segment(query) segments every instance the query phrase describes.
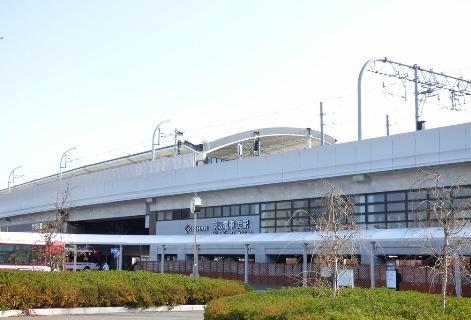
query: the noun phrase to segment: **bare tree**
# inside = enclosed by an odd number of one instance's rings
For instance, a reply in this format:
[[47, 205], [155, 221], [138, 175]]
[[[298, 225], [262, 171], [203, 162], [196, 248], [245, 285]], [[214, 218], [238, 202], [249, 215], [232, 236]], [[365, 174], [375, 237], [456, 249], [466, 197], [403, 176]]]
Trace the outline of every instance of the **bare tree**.
[[320, 233], [321, 240], [319, 244], [314, 246], [316, 257], [313, 262], [319, 264], [321, 268], [327, 268], [330, 274], [330, 284], [333, 297], [336, 297], [338, 292], [338, 283], [341, 267], [345, 267], [352, 262], [356, 262], [356, 256], [354, 253], [354, 239], [357, 235], [358, 231], [355, 219], [355, 206], [352, 200], [347, 196], [343, 192], [340, 188], [334, 186], [327, 182], [324, 183], [328, 190], [324, 198], [324, 208], [323, 212], [315, 217], [315, 231]]
[[447, 300], [449, 280], [454, 274], [455, 264], [466, 273], [466, 268], [460, 268], [463, 260], [461, 256], [462, 252], [466, 250], [466, 246], [469, 246], [469, 236], [464, 233], [469, 225], [469, 217], [468, 216], [470, 208], [469, 199], [464, 199], [459, 197], [461, 193], [463, 185], [463, 181], [457, 181], [456, 183], [446, 186], [443, 184], [441, 175], [438, 171], [427, 169], [420, 169], [422, 176], [416, 183], [426, 187], [422, 190], [427, 194], [427, 199], [422, 202], [418, 209], [426, 209], [427, 215], [427, 222], [429, 226], [435, 226], [441, 229], [443, 239], [440, 243], [437, 250], [430, 250], [431, 254], [435, 259], [434, 269], [441, 279], [441, 304], [444, 309], [447, 305]]
[[65, 223], [70, 212], [69, 202], [70, 194], [70, 180], [67, 180], [64, 190], [61, 192], [57, 192], [55, 205], [55, 209], [52, 215], [48, 220], [37, 225], [36, 231], [40, 233], [45, 242], [45, 246], [43, 254], [46, 261], [51, 269], [63, 263], [65, 256], [65, 250], [64, 246], [57, 237], [59, 233], [65, 232]]

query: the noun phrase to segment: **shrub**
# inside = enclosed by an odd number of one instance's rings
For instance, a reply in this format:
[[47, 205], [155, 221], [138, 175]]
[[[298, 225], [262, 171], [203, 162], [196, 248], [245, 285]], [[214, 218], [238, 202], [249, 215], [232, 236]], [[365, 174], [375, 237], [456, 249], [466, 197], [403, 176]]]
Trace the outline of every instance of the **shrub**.
[[331, 320], [364, 319], [412, 319], [421, 320], [438, 319], [442, 320], [455, 319], [471, 319], [471, 298], [449, 298], [449, 306], [444, 312], [441, 308], [440, 295], [428, 294], [409, 291], [394, 291], [386, 289], [342, 289], [337, 298], [332, 298], [329, 289], [323, 288], [289, 288], [291, 289], [270, 290], [263, 292], [250, 292], [230, 297], [222, 298], [210, 301], [205, 310], [205, 319], [209, 320], [216, 319], [252, 319], [256, 320], [261, 319]]
[[133, 272], [119, 271], [99, 272], [95, 271], [83, 272], [34, 272], [16, 271], [14, 272], [0, 272], [0, 310], [13, 309], [76, 307], [125, 306], [131, 307], [170, 306], [181, 304], [205, 304], [212, 299], [243, 293], [249, 290], [241, 283], [234, 281], [204, 278], [196, 279], [181, 275], [164, 275], [146, 272]]

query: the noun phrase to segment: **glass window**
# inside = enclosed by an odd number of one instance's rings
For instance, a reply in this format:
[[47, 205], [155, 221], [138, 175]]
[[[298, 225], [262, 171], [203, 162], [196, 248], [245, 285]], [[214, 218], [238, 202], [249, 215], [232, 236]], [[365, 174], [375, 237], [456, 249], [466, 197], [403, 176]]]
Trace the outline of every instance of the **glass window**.
[[276, 204], [276, 208], [279, 209], [291, 209], [291, 203], [290, 201], [287, 201], [283, 202], [277, 202]]
[[366, 221], [366, 217], [363, 213], [362, 215], [355, 215], [354, 218], [356, 223], [365, 223]]
[[206, 218], [213, 218], [214, 216], [214, 211], [213, 207], [209, 207], [207, 208], [206, 209]]
[[368, 214], [368, 223], [380, 222], [385, 221], [385, 214]]
[[290, 226], [290, 220], [286, 219], [277, 219], [276, 221], [276, 225], [277, 227], [280, 226]]
[[408, 200], [422, 200], [427, 198], [427, 191], [423, 190], [420, 190], [416, 191], [410, 191], [408, 194]]
[[222, 215], [222, 207], [214, 207], [214, 217], [221, 217]]
[[260, 228], [260, 232], [263, 233], [274, 233], [275, 231], [275, 227], [266, 227], [264, 228]]
[[367, 224], [367, 229], [384, 229], [386, 228], [386, 224], [384, 222], [382, 223], [377, 223]]
[[370, 194], [372, 195], [368, 195], [367, 198], [368, 203], [379, 202], [384, 202], [384, 194]]
[[271, 203], [261, 203], [261, 208], [262, 212], [264, 210], [275, 210], [275, 203], [273, 202]]
[[428, 204], [426, 200], [422, 200], [424, 201], [418, 201], [408, 202], [408, 206], [409, 210], [414, 211], [420, 210], [424, 210], [427, 208]]
[[230, 216], [230, 207], [228, 206], [224, 206], [223, 209], [223, 216], [227, 217]]
[[238, 205], [232, 205], [231, 208], [231, 216], [239, 216], [240, 214], [240, 206]]
[[365, 205], [356, 205], [355, 208], [355, 212], [358, 213], [365, 213]]
[[293, 212], [292, 216], [297, 217], [309, 217], [309, 212], [306, 210], [302, 209], [298, 209]]
[[160, 221], [165, 220], [165, 213], [164, 211], [160, 211], [158, 212], [157, 213], [157, 220]]
[[190, 209], [188, 208], [184, 208], [186, 209], [182, 209], [181, 212], [181, 219], [188, 219], [190, 215]]
[[462, 197], [466, 196], [467, 197], [471, 197], [471, 186], [467, 186], [467, 187], [458, 188], [456, 191], [456, 196], [458, 197]]
[[250, 212], [252, 215], [258, 215], [260, 212], [260, 208], [259, 204], [253, 204], [249, 206], [251, 207]]
[[172, 219], [175, 220], [180, 220], [181, 218], [181, 210], [179, 209], [175, 209], [174, 211], [173, 209]]
[[263, 220], [259, 223], [261, 223], [261, 227], [274, 227], [275, 225], [275, 220]]
[[388, 203], [387, 206], [387, 210], [390, 211], [401, 211], [405, 210], [405, 203], [403, 202], [399, 202], [397, 203]]
[[406, 213], [404, 212], [398, 212], [396, 213], [388, 213], [387, 216], [387, 220], [390, 221], [405, 221], [406, 219]]
[[290, 211], [286, 210], [277, 210], [276, 213], [276, 217], [279, 218], [290, 218], [291, 216]]
[[293, 201], [293, 208], [308, 208], [309, 206], [308, 200], [300, 200], [296, 201]]
[[384, 212], [385, 210], [385, 205], [383, 204], [374, 204], [372, 205], [368, 205], [368, 210], [369, 214], [371, 212]]
[[275, 217], [275, 212], [273, 211], [266, 211], [261, 213], [261, 219], [274, 219]]
[[317, 207], [324, 206], [324, 198], [316, 198], [314, 199], [310, 199], [310, 206], [313, 207]]
[[428, 216], [426, 211], [419, 211], [415, 212], [409, 212], [408, 215], [409, 221], [424, 221], [428, 220]]
[[171, 211], [165, 211], [165, 220], [172, 220], [172, 218], [173, 212]]
[[244, 205], [241, 205], [241, 215], [249, 215], [250, 213], [250, 205], [246, 204], [242, 204]]
[[387, 193], [387, 201], [404, 201], [405, 199], [405, 192], [397, 192], [393, 193]]
[[363, 195], [356, 195], [353, 197], [353, 201], [357, 204], [361, 204], [365, 203], [365, 196]]
[[293, 226], [292, 229], [293, 231], [298, 232], [306, 232], [311, 231], [311, 228], [310, 227], [306, 225], [307, 226]]

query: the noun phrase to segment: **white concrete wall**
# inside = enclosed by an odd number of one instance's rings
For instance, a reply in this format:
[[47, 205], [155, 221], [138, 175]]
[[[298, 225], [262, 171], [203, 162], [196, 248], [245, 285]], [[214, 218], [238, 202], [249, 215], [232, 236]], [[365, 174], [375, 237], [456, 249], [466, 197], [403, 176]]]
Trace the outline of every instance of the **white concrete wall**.
[[[70, 202], [71, 206], [79, 206], [171, 195], [265, 185], [272, 184], [388, 171], [427, 166], [461, 163], [471, 161], [471, 123], [366, 140], [253, 158], [244, 159], [197, 167], [189, 167], [164, 171], [157, 171], [151, 161], [89, 174], [72, 178]], [[0, 195], [0, 218], [54, 209], [57, 191], [64, 188], [64, 182], [57, 182], [31, 187]]]

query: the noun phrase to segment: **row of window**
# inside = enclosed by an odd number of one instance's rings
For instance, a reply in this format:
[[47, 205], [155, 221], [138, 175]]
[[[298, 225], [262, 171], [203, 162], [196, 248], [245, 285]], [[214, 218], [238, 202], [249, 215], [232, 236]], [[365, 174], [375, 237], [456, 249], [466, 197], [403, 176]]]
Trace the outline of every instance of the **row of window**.
[[[355, 220], [360, 228], [399, 228], [433, 226], [438, 224], [430, 215], [429, 201], [432, 196], [425, 190], [391, 192], [357, 195], [352, 196], [352, 201], [355, 206]], [[198, 218], [202, 219], [206, 218], [229, 217], [256, 215], [260, 215], [260, 232], [274, 232], [307, 231], [315, 230], [316, 219], [324, 210], [324, 198], [311, 198], [294, 200], [210, 207], [203, 208]], [[157, 212], [157, 221], [194, 218], [188, 209], [180, 209]], [[469, 206], [471, 199], [471, 185], [457, 190], [452, 206], [464, 208]], [[460, 217], [464, 219], [471, 219], [471, 210], [460, 210]]]

